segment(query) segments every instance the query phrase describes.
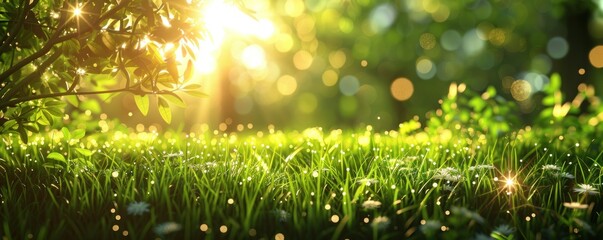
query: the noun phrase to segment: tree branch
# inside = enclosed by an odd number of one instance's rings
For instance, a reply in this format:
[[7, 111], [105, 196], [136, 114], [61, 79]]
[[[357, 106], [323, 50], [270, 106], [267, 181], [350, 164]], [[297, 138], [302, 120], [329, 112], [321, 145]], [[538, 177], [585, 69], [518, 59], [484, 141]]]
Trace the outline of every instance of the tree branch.
[[[52, 37], [48, 41], [42, 48], [31, 55], [23, 59], [7, 70], [0, 75], [0, 83], [3, 83], [9, 79], [7, 78], [25, 66], [48, 53], [52, 48], [55, 45], [76, 37], [80, 36], [82, 33], [86, 33], [94, 29], [91, 27], [72, 33], [61, 36], [60, 35], [65, 26], [60, 26], [54, 33]], [[98, 25], [121, 9], [125, 7], [131, 0], [122, 0], [119, 4], [109, 10], [99, 17], [93, 25], [97, 26]]]
[[122, 88], [118, 89], [114, 89], [96, 91], [80, 92], [63, 92], [46, 94], [38, 95], [31, 95], [20, 98], [14, 99], [10, 101], [0, 103], [0, 109], [10, 107], [23, 102], [40, 99], [57, 97], [70, 96], [97, 95], [102, 94], [118, 93], [123, 92], [128, 92], [136, 94], [144, 94], [142, 95], [151, 94], [165, 94], [169, 92], [174, 92], [172, 91], [167, 91], [153, 92], [145, 91], [137, 89], [129, 88]]
[[61, 56], [62, 53], [59, 51], [55, 51], [49, 58], [44, 61], [41, 65], [37, 67], [35, 71], [31, 73], [20, 81], [14, 81], [10, 82], [7, 86], [0, 90], [0, 99], [5, 99], [9, 100], [19, 91], [26, 87], [30, 82], [39, 77], [42, 73], [44, 71]]
[[6, 51], [14, 41], [20, 30], [21, 30], [24, 23], [27, 17], [27, 14], [30, 9], [28, 4], [23, 1], [24, 6], [20, 7], [20, 9], [23, 9], [17, 20], [17, 22], [9, 32], [2, 40], [2, 45], [0, 45], [0, 53]]

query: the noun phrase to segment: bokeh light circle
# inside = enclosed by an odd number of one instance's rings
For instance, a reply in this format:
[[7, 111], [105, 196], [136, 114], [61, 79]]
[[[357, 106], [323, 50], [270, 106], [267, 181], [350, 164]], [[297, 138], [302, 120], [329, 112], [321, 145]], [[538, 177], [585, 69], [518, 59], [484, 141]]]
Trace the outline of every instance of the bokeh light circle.
[[352, 96], [356, 94], [357, 93], [360, 86], [359, 81], [356, 77], [351, 75], [346, 75], [348, 76], [345, 76], [340, 80], [339, 87], [342, 94], [348, 96]]
[[530, 83], [528, 81], [524, 80], [517, 80], [512, 83], [510, 91], [513, 98], [518, 101], [523, 101], [527, 100], [530, 96], [532, 92], [532, 88]]
[[599, 46], [595, 46], [589, 53], [589, 60], [592, 65], [597, 68], [602, 68], [603, 66], [603, 45], [597, 45]]
[[284, 75], [277, 80], [277, 90], [283, 95], [292, 95], [297, 89], [297, 80], [293, 77], [289, 75]]
[[411, 98], [414, 92], [414, 85], [409, 79], [402, 77], [394, 80], [391, 85], [390, 88], [391, 93], [394, 98], [399, 101], [405, 101]]
[[551, 58], [556, 59], [560, 59], [566, 56], [569, 50], [569, 45], [567, 41], [564, 38], [560, 37], [553, 37], [548, 41], [546, 51], [547, 49], [547, 52]]

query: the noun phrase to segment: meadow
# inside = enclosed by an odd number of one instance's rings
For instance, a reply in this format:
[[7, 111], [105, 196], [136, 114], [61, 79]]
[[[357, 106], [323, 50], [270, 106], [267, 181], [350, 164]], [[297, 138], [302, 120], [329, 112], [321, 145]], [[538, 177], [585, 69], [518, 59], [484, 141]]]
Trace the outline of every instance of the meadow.
[[550, 130], [527, 127], [507, 135], [494, 137], [464, 128], [440, 131], [439, 136], [422, 130], [405, 131], [413, 122], [400, 124], [400, 130], [377, 132], [370, 125], [354, 130], [312, 128], [301, 131], [280, 131], [273, 127], [228, 133], [210, 130], [197, 133], [157, 133], [112, 131], [108, 133], [83, 135], [83, 131], [56, 130], [37, 136], [25, 145], [12, 135], [4, 136], [0, 153], [0, 235], [5, 239], [307, 239], [586, 239], [603, 235], [603, 221], [599, 193], [603, 180], [601, 142], [578, 134], [561, 135]]

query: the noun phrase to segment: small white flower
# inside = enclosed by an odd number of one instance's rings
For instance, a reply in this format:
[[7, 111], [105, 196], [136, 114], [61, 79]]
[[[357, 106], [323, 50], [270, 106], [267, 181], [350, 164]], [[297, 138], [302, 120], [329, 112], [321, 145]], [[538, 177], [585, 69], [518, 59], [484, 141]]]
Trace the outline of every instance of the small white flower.
[[595, 195], [599, 194], [599, 190], [591, 185], [589, 184], [577, 184], [577, 187], [574, 187], [574, 192], [580, 193], [583, 194]]
[[127, 205], [127, 213], [131, 215], [142, 215], [146, 212], [149, 212], [149, 206], [151, 205], [145, 202], [133, 202]]
[[558, 171], [562, 170], [557, 166], [552, 164], [549, 164], [542, 166], [542, 170], [547, 171]]
[[447, 168], [438, 169], [437, 174], [433, 177], [434, 179], [445, 180], [452, 182], [457, 182], [461, 180], [463, 178], [462, 177], [457, 169], [451, 167], [447, 167]]
[[158, 235], [163, 236], [180, 230], [183, 227], [179, 224], [174, 222], [166, 222], [158, 225], [154, 228], [154, 232]]
[[379, 182], [378, 180], [374, 179], [366, 178], [365, 178], [358, 180], [357, 183], [369, 186], [373, 184], [375, 184]]
[[178, 152], [170, 153], [163, 156], [166, 158], [172, 158], [184, 156], [184, 152], [180, 151]]
[[554, 173], [554, 176], [560, 178], [574, 179], [575, 177], [575, 176], [569, 173], [565, 172], [557, 172], [559, 173]]
[[375, 209], [380, 207], [381, 206], [381, 202], [372, 200], [366, 200], [362, 205], [362, 207], [366, 210]]
[[381, 216], [374, 218], [372, 222], [371, 221], [371, 226], [375, 229], [379, 230], [383, 230], [387, 228], [388, 227], [390, 223], [390, 219], [388, 217], [384, 216]]
[[477, 166], [472, 166], [468, 168], [469, 171], [484, 170], [496, 169], [495, 168], [495, 167], [491, 165], [475, 165]]

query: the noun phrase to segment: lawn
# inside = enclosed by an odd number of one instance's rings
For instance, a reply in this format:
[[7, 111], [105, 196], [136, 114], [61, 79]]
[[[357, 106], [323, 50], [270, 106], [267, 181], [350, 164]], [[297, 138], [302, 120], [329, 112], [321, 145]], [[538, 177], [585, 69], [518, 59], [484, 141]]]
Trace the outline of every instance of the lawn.
[[281, 131], [273, 127], [229, 133], [213, 131], [186, 134], [174, 133], [161, 134], [114, 131], [83, 136], [80, 131], [73, 132], [56, 130], [40, 135], [27, 144], [20, 143], [17, 136], [4, 136], [0, 152], [0, 232], [4, 239], [156, 239], [399, 239], [403, 238], [422, 239], [559, 239], [592, 238], [603, 233], [603, 221], [599, 192], [603, 181], [601, 143], [577, 134], [560, 135], [545, 129], [527, 127], [511, 134], [494, 137], [463, 128], [444, 131], [439, 135], [420, 130], [408, 133], [402, 123], [400, 130], [378, 132], [370, 126], [354, 130], [331, 130], [312, 128], [301, 131]]

